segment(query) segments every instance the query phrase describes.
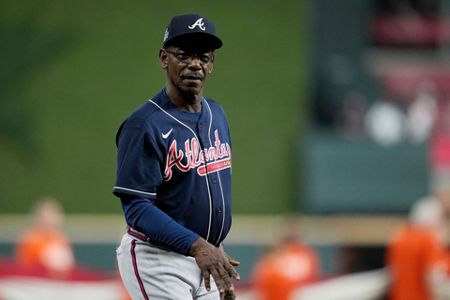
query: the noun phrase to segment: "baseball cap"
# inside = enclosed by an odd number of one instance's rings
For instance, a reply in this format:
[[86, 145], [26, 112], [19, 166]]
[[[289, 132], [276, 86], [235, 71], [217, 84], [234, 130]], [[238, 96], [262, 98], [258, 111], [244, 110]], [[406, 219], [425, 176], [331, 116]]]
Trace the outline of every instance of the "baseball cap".
[[214, 50], [220, 48], [222, 45], [222, 41], [216, 36], [216, 32], [214, 24], [206, 18], [198, 14], [185, 14], [179, 15], [173, 17], [167, 27], [164, 34], [163, 47], [174, 45], [177, 46], [200, 47]]

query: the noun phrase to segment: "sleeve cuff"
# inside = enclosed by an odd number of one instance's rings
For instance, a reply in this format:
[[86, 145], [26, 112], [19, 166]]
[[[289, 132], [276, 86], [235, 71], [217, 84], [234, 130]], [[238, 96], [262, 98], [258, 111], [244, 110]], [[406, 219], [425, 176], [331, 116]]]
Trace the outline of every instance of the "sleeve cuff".
[[157, 194], [158, 193], [153, 193], [139, 190], [135, 189], [128, 188], [119, 186], [114, 186], [113, 189], [113, 194], [119, 197], [121, 196], [119, 195], [129, 195], [143, 197], [152, 199], [156, 198]]

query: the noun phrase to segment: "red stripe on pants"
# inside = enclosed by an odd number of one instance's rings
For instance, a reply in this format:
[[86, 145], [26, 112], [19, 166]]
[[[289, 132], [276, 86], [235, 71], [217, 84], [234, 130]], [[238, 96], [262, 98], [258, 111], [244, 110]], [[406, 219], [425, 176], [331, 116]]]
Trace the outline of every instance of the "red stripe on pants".
[[135, 275], [140, 287], [141, 292], [145, 300], [149, 300], [149, 299], [145, 290], [143, 283], [139, 274], [138, 268], [136, 260], [135, 248], [136, 244], [136, 240], [132, 240], [131, 245], [131, 249], [130, 249], [132, 260], [133, 267]]

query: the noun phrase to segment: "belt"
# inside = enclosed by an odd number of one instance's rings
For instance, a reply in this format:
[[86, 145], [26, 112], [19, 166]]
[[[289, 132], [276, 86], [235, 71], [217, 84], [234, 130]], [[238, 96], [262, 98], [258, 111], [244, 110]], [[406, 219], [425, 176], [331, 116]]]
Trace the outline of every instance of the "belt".
[[173, 251], [173, 249], [170, 249], [170, 248], [156, 243], [147, 235], [139, 231], [138, 231], [133, 228], [128, 226], [127, 231], [128, 234], [137, 239], [148, 243], [152, 246], [166, 251]]
[[131, 227], [128, 227], [127, 229], [127, 233], [132, 236], [142, 241], [146, 242], [150, 242], [150, 237], [143, 233], [136, 230]]

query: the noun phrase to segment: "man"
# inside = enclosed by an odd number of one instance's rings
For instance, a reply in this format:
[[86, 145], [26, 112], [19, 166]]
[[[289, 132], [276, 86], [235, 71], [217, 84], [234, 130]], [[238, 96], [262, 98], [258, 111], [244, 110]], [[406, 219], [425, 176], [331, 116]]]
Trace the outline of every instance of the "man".
[[65, 216], [63, 208], [57, 200], [49, 196], [47, 196], [39, 199], [33, 208], [32, 214], [33, 220], [32, 224], [25, 230], [19, 238], [15, 250], [15, 257], [18, 263], [25, 267], [37, 268], [47, 272], [51, 277], [63, 277], [70, 273], [75, 266], [75, 259], [72, 247], [69, 240], [63, 230]]
[[294, 216], [287, 219], [285, 225], [279, 233], [280, 237], [275, 247], [262, 256], [256, 263], [252, 275], [252, 281], [256, 294], [254, 299], [263, 300], [285, 300], [292, 299], [294, 293], [304, 285], [318, 279], [320, 274], [320, 261], [314, 249], [300, 240], [299, 233], [299, 221], [298, 217]]
[[125, 285], [133, 299], [203, 299], [234, 299], [233, 281], [240, 278], [234, 267], [240, 264], [225, 253], [221, 245], [231, 227], [231, 144], [228, 125], [222, 107], [212, 100], [203, 97], [204, 83], [213, 70], [215, 50], [222, 46], [222, 41], [216, 36], [214, 24], [199, 14], [187, 14], [173, 17], [164, 33], [163, 46], [159, 52], [160, 65], [166, 72], [165, 88], [141, 106], [124, 121], [117, 134], [118, 155], [117, 178], [113, 193], [120, 198], [129, 228], [117, 251], [119, 270]]
[[444, 210], [440, 203], [433, 197], [428, 197], [417, 201], [411, 210], [408, 224], [398, 228], [388, 245], [387, 252], [387, 265], [391, 272], [391, 286], [389, 290], [389, 299], [394, 300], [419, 300], [448, 299], [448, 278], [446, 274], [446, 245], [445, 240], [446, 232], [446, 223]]

